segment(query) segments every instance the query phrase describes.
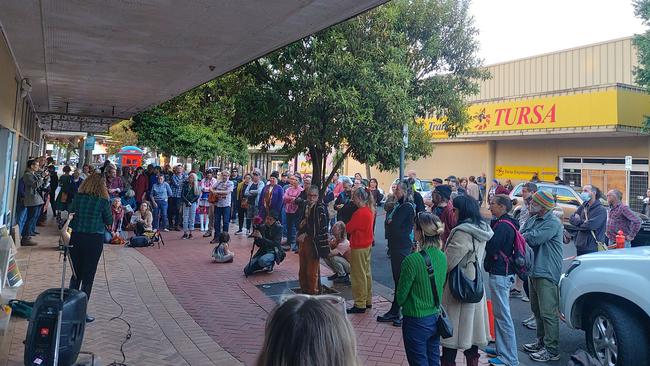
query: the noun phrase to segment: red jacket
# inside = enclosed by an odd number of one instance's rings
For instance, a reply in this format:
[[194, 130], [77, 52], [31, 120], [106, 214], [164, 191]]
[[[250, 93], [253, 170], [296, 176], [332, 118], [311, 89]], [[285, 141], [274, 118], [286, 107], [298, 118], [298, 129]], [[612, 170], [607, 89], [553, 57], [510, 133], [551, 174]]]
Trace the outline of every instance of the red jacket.
[[370, 208], [366, 207], [363, 207], [356, 210], [352, 216], [351, 220], [346, 224], [346, 230], [349, 235], [350, 247], [353, 249], [365, 249], [371, 247], [374, 237], [373, 226], [374, 214]]
[[142, 198], [144, 194], [148, 191], [148, 186], [149, 184], [147, 176], [145, 174], [141, 174], [138, 178], [134, 179], [132, 186], [135, 193], [135, 198], [137, 203], [142, 203]]
[[450, 200], [444, 208], [439, 218], [444, 225], [444, 231], [441, 237], [443, 244], [446, 242], [453, 228], [457, 227], [457, 221], [453, 211], [453, 205]]

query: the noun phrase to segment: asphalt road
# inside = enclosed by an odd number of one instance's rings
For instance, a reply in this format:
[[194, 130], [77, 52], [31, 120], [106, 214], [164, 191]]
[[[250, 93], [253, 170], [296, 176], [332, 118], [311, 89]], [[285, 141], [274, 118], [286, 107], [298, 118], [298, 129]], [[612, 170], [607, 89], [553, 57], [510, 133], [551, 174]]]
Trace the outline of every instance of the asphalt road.
[[[390, 260], [387, 254], [387, 243], [385, 239], [383, 222], [385, 218], [383, 210], [379, 208], [375, 234], [375, 246], [372, 251], [372, 270], [373, 280], [393, 289], [394, 287], [390, 265]], [[584, 332], [568, 328], [563, 322], [560, 322], [560, 348], [561, 360], [556, 362], [550, 362], [546, 365], [561, 366], [565, 366], [569, 358], [577, 349], [586, 349], [585, 338]], [[511, 312], [515, 326], [517, 341], [520, 349], [522, 345], [535, 339], [536, 332], [528, 329], [522, 325], [522, 321], [530, 316], [532, 313], [529, 302], [525, 302], [520, 299], [511, 299]], [[520, 350], [519, 354], [520, 365], [539, 365], [540, 363], [535, 362], [530, 359], [527, 353]], [[575, 255], [576, 251], [574, 245], [571, 243], [564, 246], [564, 253], [563, 258], [569, 258]], [[568, 259], [564, 261], [563, 270], [567, 269], [572, 260]], [[489, 288], [486, 291], [489, 297]]]

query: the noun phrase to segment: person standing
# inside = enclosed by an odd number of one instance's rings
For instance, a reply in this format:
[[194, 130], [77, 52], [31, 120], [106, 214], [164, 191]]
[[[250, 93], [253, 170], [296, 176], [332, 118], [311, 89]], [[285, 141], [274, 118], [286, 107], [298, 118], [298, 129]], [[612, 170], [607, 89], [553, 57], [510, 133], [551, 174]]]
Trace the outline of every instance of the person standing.
[[250, 233], [252, 224], [254, 217], [258, 214], [259, 208], [259, 196], [264, 187], [264, 183], [261, 179], [261, 173], [259, 169], [255, 168], [252, 173], [252, 180], [250, 185], [245, 188], [244, 192], [244, 196], [248, 201], [248, 206], [246, 214], [247, 219], [246, 224], [246, 228], [248, 233]]
[[468, 195], [476, 200], [480, 205], [480, 189], [477, 183], [476, 184], [476, 179], [474, 176], [470, 176], [466, 188], [467, 195]]
[[259, 216], [264, 219], [269, 211], [273, 210], [276, 212], [281, 215], [283, 203], [283, 198], [284, 192], [282, 187], [278, 183], [279, 172], [275, 171], [270, 174], [268, 185], [264, 186], [259, 196]]
[[70, 174], [71, 170], [70, 166], [67, 165], [63, 167], [63, 175], [59, 179], [59, 184], [60, 188], [58, 196], [56, 198], [56, 210], [60, 212], [61, 211], [67, 211], [69, 204], [70, 204], [74, 194], [74, 188], [72, 182], [72, 177]]
[[213, 187], [211, 192], [217, 195], [218, 199], [215, 205], [214, 220], [214, 236], [210, 243], [218, 243], [220, 234], [222, 231], [227, 233], [229, 229], [232, 192], [234, 189], [234, 185], [232, 181], [230, 181], [230, 175], [227, 170], [223, 170], [221, 176], [221, 180]]
[[150, 196], [153, 208], [153, 229], [168, 232], [167, 226], [168, 199], [172, 192], [170, 186], [165, 180], [163, 175], [159, 174], [157, 177], [157, 183], [152, 186]]
[[448, 185], [439, 185], [434, 190], [432, 194], [432, 200], [435, 207], [433, 211], [445, 225], [445, 231], [441, 238], [445, 243], [452, 230], [456, 227], [457, 223], [456, 215], [454, 213], [453, 201], [450, 200], [452, 191], [451, 187]]
[[106, 181], [106, 186], [108, 190], [111, 199], [119, 198], [124, 190], [124, 185], [121, 176], [118, 177], [116, 167], [111, 164], [105, 167]]
[[52, 157], [48, 157], [48, 162], [47, 171], [49, 172], [50, 180], [50, 187], [49, 185], [50, 190], [49, 195], [50, 205], [52, 209], [53, 217], [58, 217], [58, 207], [56, 197], [56, 192], [59, 187], [59, 179], [56, 166]]
[[43, 183], [43, 178], [35, 173], [39, 170], [39, 164], [37, 160], [31, 160], [27, 162], [27, 168], [22, 178], [24, 185], [24, 192], [23, 205], [27, 211], [27, 217], [21, 233], [22, 238], [21, 243], [22, 246], [34, 246], [37, 244], [31, 240], [32, 236], [36, 234], [35, 230], [36, 224], [40, 216], [44, 201], [38, 191]]
[[211, 189], [217, 182], [213, 175], [212, 171], [208, 170], [203, 178], [200, 183], [201, 195], [198, 202], [198, 207], [200, 226], [203, 233], [203, 237], [209, 237], [213, 234], [210, 228], [210, 219], [209, 210], [211, 209], [211, 205], [209, 201], [209, 197]]
[[191, 173], [186, 181], [184, 182], [181, 195], [183, 207], [182, 206], [183, 214], [183, 235], [181, 239], [193, 239], [192, 232], [194, 231], [195, 221], [195, 216], [199, 199], [201, 192], [196, 174]]
[[534, 263], [529, 279], [531, 307], [536, 319], [537, 339], [533, 342], [524, 345], [524, 350], [530, 354], [531, 359], [540, 362], [556, 361], [560, 359], [559, 350], [559, 297], [558, 286], [562, 269], [563, 233], [563, 225], [553, 212], [555, 205], [554, 198], [550, 192], [538, 191], [532, 197], [529, 209], [531, 216], [520, 232], [534, 252]]
[[483, 172], [476, 180], [477, 184], [479, 187], [480, 197], [479, 202], [480, 200], [480, 205], [482, 205], [483, 201], [486, 197], [486, 185], [487, 181], [485, 172], [484, 174]]
[[321, 201], [319, 196], [320, 192], [318, 186], [311, 186], [307, 192], [307, 203], [305, 210], [304, 218], [299, 227], [299, 235], [297, 240], [299, 245], [299, 279], [301, 291], [304, 294], [316, 295], [320, 293], [319, 268], [319, 254], [317, 250], [317, 240], [327, 236], [329, 220], [326, 207]]
[[343, 208], [349, 203], [351, 203], [352, 189], [352, 182], [347, 177], [343, 177], [343, 184], [342, 182], [343, 189], [335, 200], [334, 203], [334, 208], [337, 212], [336, 221], [342, 221], [346, 223], [350, 220], [350, 216], [345, 214], [347, 212]]
[[527, 220], [529, 219], [530, 215], [529, 207], [532, 200], [532, 196], [536, 193], [538, 189], [535, 183], [528, 182], [523, 185], [521, 193], [523, 201], [520, 209], [518, 219], [520, 227], [523, 227]]
[[[231, 194], [231, 223], [235, 223], [237, 219], [240, 207], [240, 202], [237, 189], [239, 185], [243, 179], [239, 172], [237, 167], [231, 169], [230, 181], [232, 181], [235, 188]], [[241, 230], [241, 227], [238, 229]]]
[[149, 184], [147, 176], [144, 174], [144, 170], [141, 166], [136, 169], [135, 177], [133, 178], [132, 187], [135, 193], [135, 197], [138, 208], [146, 199], [146, 193], [149, 187], [148, 186]]
[[622, 203], [622, 192], [614, 188], [607, 193], [607, 199], [610, 208], [609, 215], [609, 219], [607, 223], [606, 235], [609, 240], [609, 246], [616, 245], [616, 235], [620, 229], [625, 237], [625, 248], [631, 248], [631, 241], [633, 241], [639, 230], [641, 225], [641, 220], [628, 206]]
[[517, 344], [514, 326], [510, 308], [510, 289], [515, 282], [515, 270], [512, 255], [515, 249], [515, 241], [519, 223], [508, 214], [512, 208], [512, 203], [509, 197], [505, 195], [496, 195], [490, 203], [489, 209], [494, 218], [491, 224], [494, 234], [486, 244], [486, 255], [484, 261], [484, 268], [489, 274], [489, 284], [493, 310], [496, 341], [495, 358], [489, 359], [490, 365], [499, 365], [518, 366], [519, 362], [517, 354]]
[[302, 194], [303, 189], [299, 184], [298, 179], [293, 175], [289, 177], [289, 185], [285, 188], [283, 200], [285, 210], [286, 220], [284, 224], [286, 228], [287, 236], [287, 244], [294, 253], [298, 252], [298, 247], [296, 241], [296, 233], [298, 224], [299, 213], [298, 211], [299, 207], [295, 200]]
[[[415, 213], [415, 205], [413, 202], [413, 187], [406, 179], [396, 184], [393, 193], [397, 202], [393, 209], [387, 215], [387, 227], [388, 245], [391, 261], [391, 268], [395, 287], [396, 289], [399, 283], [402, 262], [411, 252], [413, 247], [412, 236]], [[394, 296], [391, 307], [386, 313], [377, 317], [377, 322], [392, 322], [394, 326], [402, 326], [402, 320], [401, 307]]]
[[184, 204], [182, 194], [183, 187], [187, 179], [187, 177], [181, 164], [174, 167], [173, 172], [169, 180], [169, 184], [172, 192], [172, 194], [169, 198], [169, 219], [170, 229], [176, 231], [180, 231], [183, 225], [182, 218], [183, 218], [182, 213], [184, 209]]
[[373, 227], [375, 213], [374, 212], [374, 201], [370, 192], [364, 188], [358, 188], [353, 193], [352, 201], [358, 207], [345, 227], [350, 239], [351, 254], [350, 277], [354, 302], [353, 307], [347, 310], [347, 313], [365, 313], [366, 309], [372, 307], [372, 290], [371, 255], [371, 250], [374, 239]]
[[[445, 255], [441, 250], [442, 246], [441, 235], [444, 231], [444, 225], [433, 213], [425, 212], [416, 216], [415, 240], [421, 245], [421, 252], [411, 254], [405, 258], [402, 264], [400, 275], [400, 281], [396, 290], [397, 300], [403, 310], [403, 321], [402, 332], [407, 359], [410, 365], [440, 366], [440, 338], [436, 324], [440, 313], [440, 299], [442, 298], [447, 266]], [[427, 258], [434, 273], [429, 274], [427, 264]]]
[[[459, 196], [453, 201], [454, 213], [458, 225], [452, 230], [443, 250], [447, 259], [447, 274], [457, 267], [468, 280], [473, 281], [481, 274], [483, 261], [485, 254], [486, 242], [493, 236], [493, 232], [489, 225], [482, 219], [479, 207], [475, 200], [467, 196]], [[448, 280], [444, 288], [442, 302], [454, 327], [454, 335], [441, 341], [443, 347], [441, 361], [442, 366], [454, 366], [458, 350], [464, 350], [467, 366], [478, 366], [479, 356], [478, 349], [485, 347], [490, 339], [487, 307], [484, 295], [478, 303], [466, 303], [453, 296]]]
[[244, 233], [243, 230], [248, 225], [248, 221], [247, 210], [249, 206], [249, 201], [244, 195], [246, 189], [251, 185], [251, 181], [252, 177], [251, 174], [245, 174], [243, 179], [237, 186], [236, 190], [238, 215], [238, 231], [234, 234], [239, 235], [248, 235], [248, 232]]
[[597, 242], [606, 242], [607, 212], [600, 202], [602, 195], [601, 191], [597, 187], [590, 185], [585, 185], [580, 195], [583, 201], [583, 203], [570, 218], [570, 223], [577, 228], [577, 232], [574, 241], [578, 256], [589, 253], [598, 252], [598, 247]]
[[[70, 205], [69, 210], [74, 216], [70, 224], [72, 231], [70, 239], [70, 257], [71, 263], [74, 268], [69, 287], [73, 289], [81, 290], [90, 298], [97, 267], [103, 248], [103, 236], [106, 228], [114, 224], [109, 199], [109, 195], [104, 180], [100, 174], [93, 173], [82, 183], [77, 194]], [[94, 321], [93, 316], [86, 315], [86, 323]]]

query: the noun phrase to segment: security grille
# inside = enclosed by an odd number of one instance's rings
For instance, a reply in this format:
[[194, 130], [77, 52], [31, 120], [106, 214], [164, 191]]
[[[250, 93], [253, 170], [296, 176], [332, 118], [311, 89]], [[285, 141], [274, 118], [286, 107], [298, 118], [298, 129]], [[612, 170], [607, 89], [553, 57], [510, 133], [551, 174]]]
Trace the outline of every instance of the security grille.
[[648, 187], [648, 173], [639, 171], [631, 171], [630, 174], [630, 183], [629, 205], [631, 209], [637, 212], [642, 212], [643, 202], [643, 198], [645, 198]]

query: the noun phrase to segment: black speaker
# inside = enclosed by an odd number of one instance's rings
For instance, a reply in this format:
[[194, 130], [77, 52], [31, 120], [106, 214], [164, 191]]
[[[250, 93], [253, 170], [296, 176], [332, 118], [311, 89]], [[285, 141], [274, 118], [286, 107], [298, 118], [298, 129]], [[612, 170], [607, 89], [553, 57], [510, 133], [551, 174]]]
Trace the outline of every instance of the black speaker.
[[[54, 366], [54, 356], [56, 345], [57, 318], [59, 313], [61, 302], [61, 288], [53, 288], [42, 292], [36, 300], [29, 323], [25, 342], [24, 364], [28, 366]], [[71, 366], [76, 362], [83, 340], [85, 326], [87, 303], [87, 297], [84, 292], [72, 289], [64, 289], [64, 296], [59, 347], [58, 366]]]

